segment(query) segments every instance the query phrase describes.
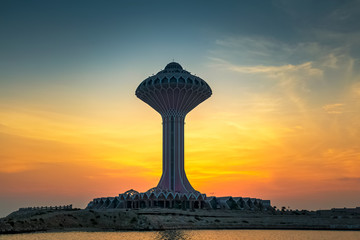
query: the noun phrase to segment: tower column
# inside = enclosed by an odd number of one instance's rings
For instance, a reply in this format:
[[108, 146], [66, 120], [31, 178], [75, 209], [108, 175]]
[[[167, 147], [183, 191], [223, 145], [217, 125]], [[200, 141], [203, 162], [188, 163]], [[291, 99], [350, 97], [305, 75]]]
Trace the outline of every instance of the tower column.
[[186, 177], [184, 169], [184, 116], [178, 113], [170, 114], [163, 117], [163, 171], [161, 179], [157, 187], [173, 191], [180, 192], [190, 192], [195, 191], [191, 186]]

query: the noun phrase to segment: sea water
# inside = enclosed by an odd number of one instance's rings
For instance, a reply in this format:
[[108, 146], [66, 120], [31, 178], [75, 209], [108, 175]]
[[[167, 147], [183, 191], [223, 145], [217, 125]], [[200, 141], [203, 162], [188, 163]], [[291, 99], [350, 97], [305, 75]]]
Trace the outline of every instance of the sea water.
[[204, 239], [209, 240], [277, 240], [360, 240], [360, 231], [324, 231], [302, 230], [168, 230], [166, 231], [157, 231], [139, 232], [135, 231], [127, 232], [68, 232], [46, 233], [34, 233], [5, 235], [0, 235], [0, 240], [59, 240], [97, 240], [101, 239], [108, 240], [200, 240]]

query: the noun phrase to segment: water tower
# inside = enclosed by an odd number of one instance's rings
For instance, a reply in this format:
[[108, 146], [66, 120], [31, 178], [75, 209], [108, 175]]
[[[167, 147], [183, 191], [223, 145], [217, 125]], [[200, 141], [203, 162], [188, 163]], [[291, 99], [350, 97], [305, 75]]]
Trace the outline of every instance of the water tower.
[[162, 116], [163, 126], [163, 160], [162, 175], [156, 189], [182, 193], [197, 192], [191, 185], [187, 178], [184, 168], [184, 121], [187, 114], [197, 106], [211, 96], [212, 91], [208, 84], [202, 79], [189, 73], [189, 72], [183, 69], [181, 65], [175, 62], [170, 62], [165, 69], [146, 79], [140, 84], [136, 90], [136, 96], [156, 110]]

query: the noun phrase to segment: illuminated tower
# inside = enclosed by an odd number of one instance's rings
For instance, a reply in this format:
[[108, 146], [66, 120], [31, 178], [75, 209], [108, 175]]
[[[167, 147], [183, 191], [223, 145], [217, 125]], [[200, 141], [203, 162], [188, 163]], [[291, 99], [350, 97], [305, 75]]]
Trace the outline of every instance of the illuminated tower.
[[163, 123], [163, 164], [162, 175], [157, 187], [158, 189], [176, 192], [185, 193], [196, 192], [187, 179], [184, 167], [184, 120], [187, 114], [198, 105], [211, 96], [212, 91], [208, 84], [200, 78], [191, 74], [183, 69], [179, 63], [171, 62], [164, 69], [153, 76], [149, 77], [142, 82], [136, 90], [136, 96], [152, 107], [154, 109], [161, 114]]

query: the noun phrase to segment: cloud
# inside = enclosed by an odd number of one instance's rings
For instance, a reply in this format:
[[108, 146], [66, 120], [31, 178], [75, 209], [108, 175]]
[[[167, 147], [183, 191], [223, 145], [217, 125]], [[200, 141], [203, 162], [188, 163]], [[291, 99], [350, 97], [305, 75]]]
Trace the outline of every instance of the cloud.
[[[296, 21], [296, 30], [302, 34], [298, 37], [311, 37], [311, 39], [319, 40], [316, 33], [322, 31], [347, 34], [350, 33], [360, 33], [356, 23], [360, 20], [359, 10], [360, 6], [360, 1], [356, 0], [340, 1], [335, 4], [328, 4], [330, 1], [319, 1], [315, 2], [307, 1], [298, 1], [276, 0], [272, 2], [277, 8], [288, 16], [288, 22]], [[342, 44], [351, 38], [348, 37], [341, 40], [336, 44]], [[329, 43], [329, 39], [325, 39], [325, 43]], [[309, 3], [311, 3], [311, 7], [309, 7]]]
[[330, 53], [326, 58], [323, 63], [323, 66], [330, 68], [334, 68], [334, 69], [338, 68], [338, 57], [333, 54], [335, 53]]
[[211, 60], [214, 62], [217, 68], [241, 74], [245, 74], [252, 75], [260, 81], [266, 81], [270, 80], [273, 81], [271, 88], [272, 94], [275, 96], [280, 96], [284, 99], [283, 103], [289, 102], [295, 105], [298, 110], [302, 112], [306, 112], [306, 96], [313, 90], [310, 86], [315, 81], [322, 80], [323, 76], [323, 70], [314, 66], [312, 62], [306, 62], [296, 65], [290, 64], [275, 66], [277, 65], [254, 65], [250, 66], [242, 65], [237, 65], [221, 58], [212, 58]]
[[337, 180], [344, 181], [359, 182], [360, 184], [360, 177], [343, 177], [345, 178], [340, 178]]
[[294, 65], [290, 64], [279, 66], [264, 66], [260, 65], [256, 66], [230, 66], [229, 69], [235, 71], [243, 73], [253, 74], [260, 73], [266, 74], [272, 77], [275, 77], [282, 74], [286, 74], [295, 73], [301, 71], [305, 71], [308, 75], [313, 76], [322, 76], [322, 70], [313, 67], [311, 62], [305, 62], [305, 63], [298, 65]]
[[351, 88], [351, 94], [354, 99], [355, 97], [355, 99], [360, 101], [360, 79], [359, 77], [359, 82], [358, 82], [354, 84], [353, 85]]
[[[309, 30], [315, 37], [310, 41], [289, 42], [276, 39], [257, 36], [226, 36], [220, 39], [216, 40], [214, 49], [209, 52], [210, 65], [240, 79], [248, 79], [252, 82], [237, 81], [241, 83], [253, 86], [257, 83], [255, 91], [267, 88], [267, 95], [279, 96], [283, 99], [282, 103], [289, 102], [296, 106], [296, 109], [304, 113], [313, 109], [321, 108], [329, 114], [339, 114], [344, 111], [353, 112], [360, 103], [360, 89], [359, 85], [360, 79], [359, 61], [357, 47], [360, 32], [341, 32], [324, 29], [312, 32], [310, 28]], [[346, 105], [346, 110], [339, 106], [325, 106], [323, 102], [340, 102]]]
[[28, 171], [34, 169], [34, 166], [31, 166], [31, 164], [23, 163], [15, 163], [11, 162], [11, 164], [9, 163], [3, 163], [0, 169], [0, 173], [8, 173], [6, 174], [14, 173], [18, 173]]
[[[327, 55], [336, 49], [336, 48], [313, 41], [286, 42], [275, 39], [256, 36], [241, 36], [231, 36], [222, 38], [215, 41], [215, 47], [210, 52], [212, 56], [230, 60], [237, 65], [262, 65], [271, 65], [275, 66], [288, 65], [298, 65], [306, 62], [315, 61], [320, 58]], [[338, 55], [340, 53], [334, 53], [334, 56]]]
[[216, 45], [226, 48], [232, 49], [236, 50], [236, 53], [241, 53], [248, 56], [270, 57], [272, 56], [275, 51], [278, 51], [290, 53], [292, 48], [286, 44], [280, 42], [274, 39], [270, 40], [260, 37], [256, 37], [241, 36], [237, 37], [230, 37], [222, 39], [215, 40]]
[[343, 113], [343, 108], [344, 104], [338, 103], [334, 104], [329, 104], [325, 105], [322, 107], [324, 111], [330, 114], [339, 114]]
[[237, 65], [223, 59], [219, 58], [209, 57], [214, 62], [216, 66], [228, 70], [241, 73], [250, 74], [265, 74], [270, 77], [277, 77], [280, 75], [289, 74], [293, 74], [301, 72], [303, 74], [305, 73], [306, 75], [316, 77], [321, 77], [323, 73], [321, 69], [314, 67], [312, 62], [306, 62], [297, 65], [289, 64], [277, 66], [273, 65], [244, 65]]
[[357, 49], [359, 48], [359, 44], [358, 40], [360, 36], [360, 32], [344, 33], [321, 29], [310, 29], [311, 35], [314, 35], [311, 41], [303, 41], [293, 42], [281, 41], [277, 39], [257, 36], [230, 36], [215, 40], [215, 47], [210, 51], [211, 57], [227, 60], [235, 65], [248, 66], [284, 66], [292, 67], [307, 63], [311, 63], [312, 67], [323, 70], [324, 67], [333, 69], [346, 68], [353, 69], [354, 61], [360, 53]]

